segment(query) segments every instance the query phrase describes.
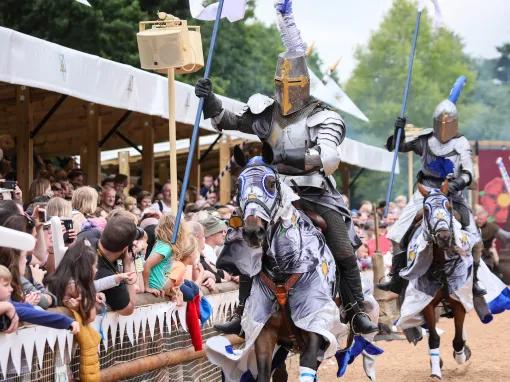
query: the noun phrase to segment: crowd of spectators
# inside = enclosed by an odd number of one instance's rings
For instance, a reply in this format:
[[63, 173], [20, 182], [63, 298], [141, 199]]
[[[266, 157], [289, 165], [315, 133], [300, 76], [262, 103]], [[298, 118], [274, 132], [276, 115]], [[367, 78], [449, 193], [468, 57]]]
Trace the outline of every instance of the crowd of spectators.
[[[52, 307], [63, 306], [78, 312], [85, 323], [93, 322], [97, 313], [107, 308], [121, 315], [133, 314], [138, 294], [145, 293], [172, 300], [178, 305], [191, 301], [198, 316], [200, 311], [198, 307], [203, 290], [214, 291], [218, 283], [230, 281], [239, 282], [239, 277], [217, 267], [218, 255], [225, 241], [228, 220], [236, 208], [232, 204], [219, 205], [212, 176], [206, 175], [196, 201], [187, 204], [183, 223], [175, 244], [172, 244], [175, 220], [171, 213], [171, 184], [163, 183], [153, 195], [137, 186], [128, 187], [128, 178], [121, 174], [106, 177], [99, 185], [92, 186], [86, 185], [84, 173], [79, 169], [69, 171], [46, 169], [30, 186], [29, 190], [21, 190], [16, 184], [2, 189], [6, 183], [0, 179], [0, 226], [32, 235], [35, 239], [35, 248], [29, 252], [0, 247], [0, 331], [13, 332], [21, 321], [79, 332], [79, 324], [68, 317], [46, 310]], [[356, 232], [362, 243], [356, 252], [361, 271], [372, 269], [372, 257], [377, 251], [382, 253], [388, 266], [391, 261], [392, 243], [386, 236], [387, 230], [396, 222], [407, 202], [406, 197], [401, 195], [389, 204], [387, 216], [383, 216], [385, 205], [364, 201], [356, 208], [349, 206]], [[57, 256], [51, 223], [52, 217], [60, 218], [65, 251], [62, 256]], [[483, 209], [478, 211], [480, 226], [484, 224], [483, 218], [486, 214]], [[202, 346], [194, 340], [196, 348]]]
[[[122, 315], [133, 314], [139, 295], [145, 293], [173, 301], [179, 306], [185, 302], [194, 307], [195, 323], [200, 321], [200, 308], [205, 290], [215, 291], [218, 283], [229, 281], [239, 282], [238, 278], [216, 267], [216, 261], [227, 232], [227, 221], [234, 210], [233, 205], [219, 205], [211, 177], [206, 175], [197, 201], [188, 204], [176, 243], [172, 244], [175, 220], [171, 212], [171, 186], [168, 182], [158, 187], [155, 195], [136, 186], [128, 188], [128, 178], [121, 174], [106, 177], [100, 185], [88, 186], [85, 181], [85, 174], [78, 168], [66, 172], [49, 168], [33, 181], [28, 190], [22, 190], [16, 185], [0, 179], [0, 226], [25, 233], [35, 238], [35, 248], [30, 252], [0, 246], [0, 332], [14, 332], [22, 321], [77, 332], [81, 329], [77, 321], [48, 308], [62, 306], [79, 313], [84, 323], [94, 322], [97, 313], [108, 309]], [[60, 256], [55, 236], [61, 236], [64, 243], [63, 252]], [[196, 349], [201, 348], [201, 338], [191, 335]], [[61, 229], [53, 230], [55, 216], [61, 221]]]

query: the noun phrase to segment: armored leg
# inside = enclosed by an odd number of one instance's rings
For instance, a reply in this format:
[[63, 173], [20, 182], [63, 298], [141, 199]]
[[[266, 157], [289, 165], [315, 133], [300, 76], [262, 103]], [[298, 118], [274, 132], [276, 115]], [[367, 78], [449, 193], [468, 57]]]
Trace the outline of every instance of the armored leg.
[[482, 296], [487, 293], [485, 289], [480, 285], [477, 275], [480, 260], [482, 253], [483, 247], [483, 243], [480, 241], [474, 245], [472, 250], [473, 262], [473, 294], [476, 296]]
[[390, 291], [399, 295], [402, 290], [404, 281], [399, 275], [400, 270], [404, 268], [407, 264], [407, 255], [406, 250], [402, 250], [398, 244], [394, 244], [393, 250], [392, 261], [392, 265], [391, 270], [389, 276], [390, 280], [386, 282], [377, 284], [376, 287], [384, 291]]
[[305, 208], [310, 209], [319, 214], [323, 217], [327, 224], [327, 228], [324, 233], [327, 244], [330, 249], [335, 260], [340, 278], [339, 284], [342, 301], [347, 313], [348, 318], [351, 322], [353, 331], [357, 333], [368, 334], [378, 330], [378, 326], [371, 322], [369, 317], [364, 312], [364, 299], [359, 270], [353, 248], [348, 233], [347, 227], [343, 218], [340, 213], [326, 207], [306, 202]]
[[214, 328], [219, 331], [226, 334], [235, 334], [239, 335], [242, 331], [241, 323], [241, 319], [244, 309], [245, 301], [249, 296], [251, 292], [252, 280], [249, 276], [244, 275], [240, 275], [239, 290], [239, 305], [235, 310], [233, 314], [227, 322], [223, 324], [214, 325]]

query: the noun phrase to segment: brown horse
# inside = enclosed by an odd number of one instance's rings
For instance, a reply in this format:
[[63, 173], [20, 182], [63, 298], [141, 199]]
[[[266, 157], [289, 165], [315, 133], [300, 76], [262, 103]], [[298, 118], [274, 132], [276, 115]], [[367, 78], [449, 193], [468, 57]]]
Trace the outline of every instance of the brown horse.
[[449, 276], [448, 269], [452, 272], [456, 265], [455, 261], [464, 254], [458, 254], [456, 260], [454, 256], [447, 259], [445, 255], [447, 251], [451, 253], [454, 245], [453, 216], [452, 206], [447, 197], [448, 189], [448, 183], [446, 180], [442, 185], [440, 190], [429, 190], [419, 183], [417, 187], [424, 198], [423, 215], [424, 222], [422, 226], [431, 242], [433, 257], [432, 263], [425, 277], [433, 281], [435, 285], [441, 285], [436, 291], [431, 302], [422, 311], [429, 333], [428, 341], [430, 352], [431, 378], [441, 379], [441, 372], [442, 362], [439, 351], [440, 338], [436, 328], [436, 309], [440, 303], [443, 303], [444, 316], [454, 319], [455, 333], [453, 344], [454, 351], [453, 355], [457, 363], [461, 364], [467, 361], [471, 355], [469, 347], [465, 344], [463, 328], [466, 312], [462, 303], [452, 297], [452, 291], [448, 281]]

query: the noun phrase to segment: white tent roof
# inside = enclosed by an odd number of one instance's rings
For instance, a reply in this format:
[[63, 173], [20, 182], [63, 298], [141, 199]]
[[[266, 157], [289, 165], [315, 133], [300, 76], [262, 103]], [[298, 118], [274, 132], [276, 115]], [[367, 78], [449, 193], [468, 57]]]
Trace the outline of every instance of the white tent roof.
[[[0, 81], [48, 90], [78, 98], [86, 101], [145, 114], [168, 118], [168, 97], [166, 77], [65, 47], [5, 28], [0, 27], [0, 46], [2, 50], [0, 57]], [[351, 140], [347, 140], [340, 149], [343, 161], [353, 165], [379, 171], [390, 171], [392, 155], [381, 149]], [[193, 126], [199, 99], [194, 94], [193, 86], [176, 81], [176, 121]], [[235, 112], [242, 111], [244, 103], [220, 95], [224, 107]], [[230, 131], [227, 134], [249, 140], [257, 140], [256, 136]], [[202, 120], [200, 126], [205, 129], [214, 131], [209, 120]], [[167, 148], [157, 146], [161, 151]], [[186, 140], [179, 145], [186, 145]]]

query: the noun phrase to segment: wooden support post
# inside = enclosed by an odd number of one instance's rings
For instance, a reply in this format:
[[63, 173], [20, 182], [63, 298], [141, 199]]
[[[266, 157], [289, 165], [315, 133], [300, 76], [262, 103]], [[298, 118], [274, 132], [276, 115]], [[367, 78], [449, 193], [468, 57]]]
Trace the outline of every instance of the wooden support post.
[[170, 160], [170, 170], [171, 192], [171, 206], [172, 214], [176, 215], [178, 207], [177, 159], [176, 136], [176, 119], [175, 104], [176, 100], [175, 85], [175, 72], [174, 68], [168, 68], [168, 103], [169, 125]]
[[155, 173], [154, 162], [154, 128], [152, 118], [148, 118], [143, 121], [143, 131], [144, 131], [142, 144], [143, 148], [142, 161], [142, 184], [144, 190], [154, 194], [154, 177]]
[[[87, 142], [83, 142], [80, 147], [80, 168], [85, 170], [84, 171], [86, 172], [86, 168], [88, 161], [88, 149]], [[89, 178], [87, 176], [87, 182]]]
[[119, 173], [120, 174], [126, 175], [128, 179], [127, 181], [128, 187], [124, 187], [124, 192], [125, 196], [128, 196], [128, 192], [130, 187], [130, 172], [129, 155], [129, 151], [125, 150], [127, 151], [121, 151], [118, 153]]
[[33, 116], [30, 98], [30, 89], [25, 86], [16, 86], [16, 103], [17, 125], [17, 140], [16, 144], [17, 154], [17, 179], [19, 186], [23, 192], [24, 202], [27, 202], [29, 187], [33, 180], [34, 165], [33, 162], [33, 140], [30, 136], [33, 126]]
[[414, 166], [413, 161], [414, 157], [413, 156], [413, 152], [408, 152], [408, 201], [412, 200], [413, 194], [414, 175], [413, 168]]
[[[228, 170], [220, 179], [220, 186], [219, 184], [220, 192], [220, 204], [227, 204], [231, 199], [231, 174]], [[220, 171], [226, 167], [229, 164], [231, 156], [230, 153], [230, 136], [225, 136], [220, 139], [219, 166]]]
[[190, 181], [188, 195], [191, 196], [190, 202], [196, 201], [198, 197], [200, 191], [201, 179], [200, 165], [199, 161], [200, 155], [200, 146], [199, 141], [195, 148], [195, 152], [193, 156], [193, 162], [190, 175]]
[[87, 183], [92, 186], [98, 185], [100, 182], [100, 176], [101, 172], [100, 167], [100, 150], [98, 143], [101, 138], [101, 119], [99, 116], [99, 111], [97, 105], [92, 103], [88, 103], [86, 108], [88, 129], [88, 133], [86, 145], [87, 146], [86, 155], [86, 162], [82, 161], [81, 164], [81, 168], [87, 173]]

